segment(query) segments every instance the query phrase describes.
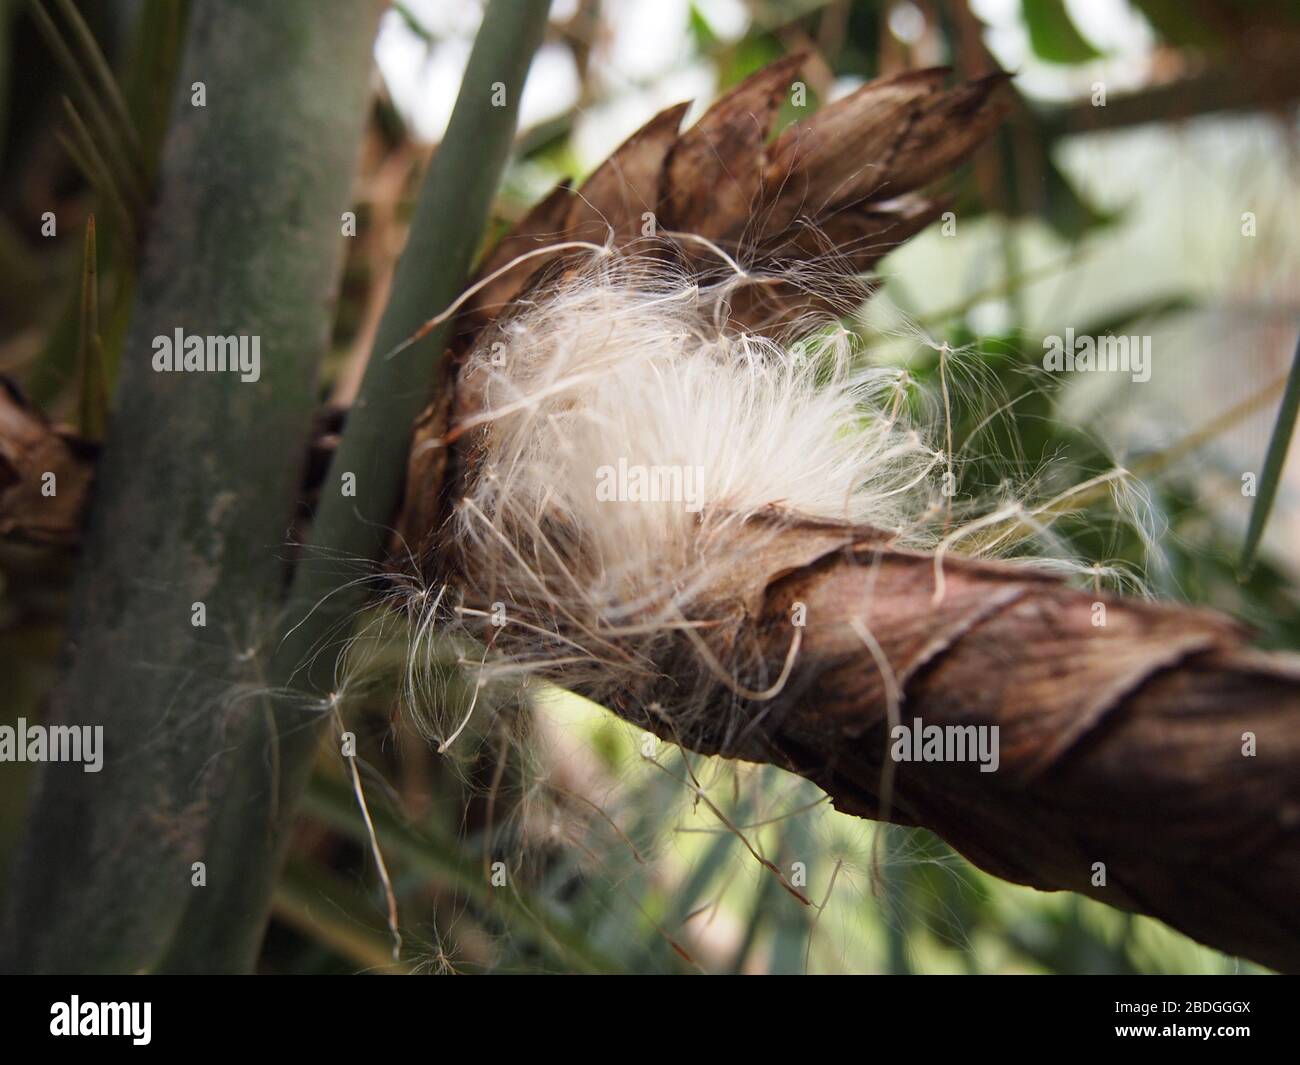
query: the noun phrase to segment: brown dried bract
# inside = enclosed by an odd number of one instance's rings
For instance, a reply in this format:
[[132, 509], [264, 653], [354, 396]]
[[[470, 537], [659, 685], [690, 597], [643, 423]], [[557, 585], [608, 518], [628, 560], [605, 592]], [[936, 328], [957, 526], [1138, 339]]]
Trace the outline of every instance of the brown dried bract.
[[[947, 173], [984, 141], [1008, 109], [1002, 73], [946, 89], [949, 70], [936, 68], [880, 79], [794, 123], [771, 141], [773, 126], [805, 57], [793, 54], [761, 70], [724, 95], [687, 131], [678, 131], [687, 104], [664, 109], [630, 137], [577, 190], [563, 182], [533, 208], [483, 261], [475, 280], [492, 275], [523, 255], [572, 240], [627, 245], [642, 239], [650, 215], [656, 235], [685, 234], [712, 241], [754, 274], [754, 284], [738, 285], [731, 301], [731, 325], [754, 332], [778, 330], [806, 311], [843, 312], [850, 308], [836, 298], [834, 281], [853, 279], [849, 294], [858, 300], [868, 291], [856, 278], [939, 215], [945, 204], [914, 191]], [[397, 527], [408, 544], [425, 555], [448, 495], [442, 479], [451, 459], [441, 453], [449, 422], [476, 410], [477, 396], [453, 379], [454, 401], [426, 411], [414, 430], [405, 504]], [[552, 275], [565, 252], [530, 257], [484, 285], [457, 316], [452, 355], [468, 351], [482, 331], [542, 277]], [[679, 256], [703, 277], [718, 277], [724, 268], [717, 254], [688, 237], [679, 242]], [[819, 283], [808, 285], [786, 279], [792, 266], [809, 266]]]
[[71, 432], [52, 425], [33, 408], [13, 382], [0, 376], [0, 535], [16, 536], [43, 543], [74, 544], [80, 536], [80, 519], [93, 476], [95, 446], [78, 440]]

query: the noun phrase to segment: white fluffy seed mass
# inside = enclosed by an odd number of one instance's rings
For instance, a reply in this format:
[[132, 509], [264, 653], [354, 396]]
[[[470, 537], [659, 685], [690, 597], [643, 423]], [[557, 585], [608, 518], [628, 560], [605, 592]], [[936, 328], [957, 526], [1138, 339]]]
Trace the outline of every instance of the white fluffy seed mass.
[[[815, 323], [789, 345], [729, 330], [726, 302], [738, 279], [706, 288], [662, 264], [605, 253], [592, 256], [485, 335], [462, 370], [462, 381], [480, 398], [480, 409], [456, 428], [470, 440], [466, 489], [450, 529], [468, 614], [497, 617], [497, 628], [484, 628], [504, 670], [548, 673], [595, 697], [620, 701], [668, 697], [679, 720], [696, 704], [764, 677], [742, 678], [733, 638], [718, 631], [738, 622], [718, 600], [717, 582], [790, 520], [809, 518], [866, 525], [904, 535], [935, 511], [946, 460], [909, 422], [908, 382], [902, 370], [861, 366], [850, 334], [835, 322]], [[697, 675], [684, 663], [699, 658]], [[676, 676], [663, 677], [667, 660]]]

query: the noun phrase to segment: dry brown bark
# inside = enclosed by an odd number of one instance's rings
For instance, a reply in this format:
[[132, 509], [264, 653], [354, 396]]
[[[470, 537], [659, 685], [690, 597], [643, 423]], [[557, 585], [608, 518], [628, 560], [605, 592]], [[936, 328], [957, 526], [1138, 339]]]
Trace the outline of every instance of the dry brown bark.
[[[782, 766], [816, 782], [844, 812], [931, 829], [979, 866], [1004, 879], [1046, 890], [1071, 889], [1123, 909], [1157, 917], [1201, 942], [1284, 971], [1300, 971], [1300, 656], [1253, 651], [1243, 628], [1221, 614], [1080, 591], [1024, 566], [944, 558], [942, 599], [937, 602], [935, 558], [897, 550], [872, 531], [810, 526], [787, 531], [771, 573], [735, 590], [750, 612], [771, 676], [778, 674], [789, 647], [792, 604], [804, 603], [808, 619], [797, 665], [778, 704], [750, 706], [754, 727], [739, 736], [689, 738], [698, 749]], [[895, 762], [886, 770], [892, 716], [904, 724], [999, 727], [1000, 767], [985, 774], [972, 762]], [[883, 669], [858, 631], [861, 626], [878, 643]], [[669, 739], [676, 736], [665, 723], [638, 721]]]

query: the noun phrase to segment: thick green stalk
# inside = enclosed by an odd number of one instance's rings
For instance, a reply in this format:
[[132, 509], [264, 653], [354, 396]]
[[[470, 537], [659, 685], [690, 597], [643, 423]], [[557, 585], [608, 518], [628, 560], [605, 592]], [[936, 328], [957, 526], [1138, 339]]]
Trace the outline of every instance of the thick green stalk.
[[[238, 766], [227, 752], [257, 705], [239, 693], [260, 683], [255, 651], [275, 644], [286, 530], [293, 516], [312, 417], [314, 372], [327, 340], [341, 257], [340, 215], [348, 205], [365, 113], [376, 11], [371, 4], [338, 4], [324, 18], [313, 0], [194, 0], [112, 421], [97, 476], [66, 649], [68, 670], [54, 698], [51, 717], [59, 723], [103, 728], [103, 771], [85, 774], [79, 764], [50, 764], [40, 776], [13, 889], [0, 966], [8, 970], [139, 971], [157, 967], [192, 900], [239, 866], [242, 855], [211, 835], [213, 821]], [[260, 377], [252, 383], [231, 372], [155, 372], [155, 337], [260, 337]], [[190, 103], [195, 81], [206, 86], [206, 107]], [[210, 886], [198, 886], [200, 861]]]
[[373, 586], [354, 582], [382, 557], [403, 488], [412, 423], [432, 396], [447, 330], [437, 329], [393, 358], [383, 357], [457, 297], [472, 264], [514, 135], [518, 102], [527, 70], [546, 26], [548, 0], [492, 0], [486, 11], [447, 130], [424, 181], [410, 231], [363, 383], [323, 486], [309, 544], [296, 571], [284, 619], [284, 634], [267, 662], [267, 678], [276, 696], [242, 739], [239, 770], [214, 838], [214, 850], [240, 854], [240, 864], [195, 900], [165, 967], [179, 971], [245, 969], [254, 962], [271, 904], [274, 882], [298, 805], [333, 704], [337, 664], [356, 617]]

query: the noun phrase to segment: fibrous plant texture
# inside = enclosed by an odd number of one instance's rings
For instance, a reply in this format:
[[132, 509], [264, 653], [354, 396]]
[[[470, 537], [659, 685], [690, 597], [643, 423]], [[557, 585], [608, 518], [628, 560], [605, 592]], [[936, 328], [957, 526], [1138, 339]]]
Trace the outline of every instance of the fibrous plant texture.
[[[1299, 876], [1300, 667], [1295, 658], [1251, 651], [1245, 630], [1222, 616], [1111, 595], [1061, 578], [1075, 561], [1039, 549], [1021, 561], [972, 559], [973, 554], [1014, 556], [1047, 527], [1055, 503], [1030, 500], [1013, 487], [992, 504], [958, 495], [951, 421], [954, 354], [943, 347], [940, 394], [919, 396], [903, 370], [865, 362], [836, 319], [869, 293], [856, 276], [943, 209], [914, 191], [958, 163], [998, 121], [999, 77], [944, 91], [942, 70], [878, 81], [769, 140], [769, 129], [797, 59], [757, 74], [679, 136], [680, 108], [655, 117], [579, 189], [557, 188], [504, 240], [460, 303], [444, 398], [417, 425], [401, 529], [421, 578], [420, 629], [465, 625], [483, 644], [483, 677], [540, 674], [600, 700], [625, 719], [694, 750], [780, 765], [814, 780], [843, 811], [932, 829], [989, 871], [1040, 888], [1073, 890], [1162, 919], [1206, 942], [1284, 969], [1300, 964], [1293, 890]], [[894, 742], [904, 723], [974, 747], [992, 734], [996, 759], [900, 757]], [[1071, 492], [1124, 484], [1121, 469]], [[455, 721], [432, 724], [444, 742]]]
[[751, 568], [766, 566], [790, 522], [812, 519], [889, 529], [903, 536], [933, 507], [944, 456], [909, 425], [906, 374], [894, 368], [854, 369], [847, 332], [831, 329], [790, 347], [766, 338], [722, 331], [727, 284], [708, 290], [659, 260], [599, 252], [528, 309], [504, 322], [465, 365], [461, 376], [481, 398], [482, 409], [456, 425], [466, 442], [468, 490], [457, 501], [447, 537], [466, 602], [491, 622], [493, 603], [501, 603], [509, 619], [493, 642], [509, 669], [537, 668], [600, 699], [645, 707], [661, 699], [681, 728], [695, 713], [714, 718], [727, 691], [778, 690], [759, 657], [751, 677], [740, 661], [754, 652], [739, 595]]

